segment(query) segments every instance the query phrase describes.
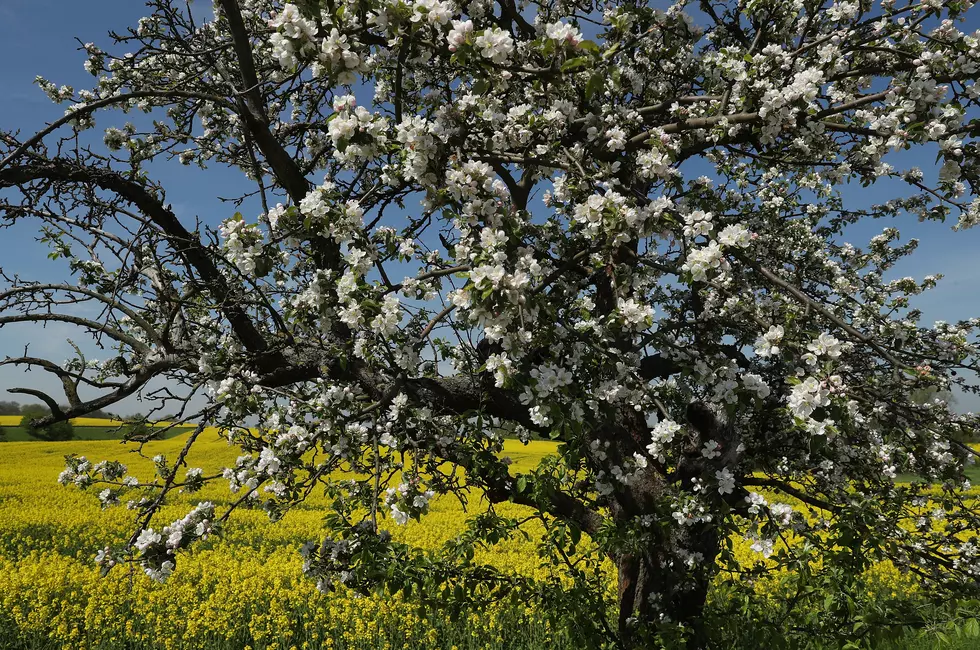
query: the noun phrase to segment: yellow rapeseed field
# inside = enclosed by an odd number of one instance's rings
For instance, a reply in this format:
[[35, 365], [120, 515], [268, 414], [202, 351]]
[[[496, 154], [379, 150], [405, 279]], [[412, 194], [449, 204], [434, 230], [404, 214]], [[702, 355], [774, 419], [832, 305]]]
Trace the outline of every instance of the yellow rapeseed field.
[[[187, 438], [183, 436], [146, 444], [141, 457], [117, 441], [13, 442], [2, 444], [0, 459], [0, 647], [106, 650], [110, 648], [158, 648], [162, 649], [248, 647], [252, 650], [308, 650], [312, 648], [504, 648], [507, 637], [518, 632], [535, 637], [527, 647], [548, 646], [550, 628], [531, 611], [517, 612], [491, 609], [464, 621], [470, 634], [465, 645], [447, 645], [448, 622], [436, 612], [427, 614], [399, 597], [357, 597], [349, 592], [319, 593], [311, 581], [302, 577], [299, 545], [318, 536], [326, 502], [318, 494], [273, 525], [260, 510], [240, 510], [220, 536], [179, 557], [177, 570], [165, 584], [157, 584], [138, 571], [118, 567], [101, 579], [93, 559], [99, 547], [127, 539], [133, 529], [133, 512], [121, 507], [101, 510], [95, 494], [55, 484], [67, 453], [77, 453], [93, 460], [116, 459], [129, 466], [129, 473], [145, 479], [152, 474], [151, 456], [162, 453], [173, 459]], [[428, 518], [402, 526], [388, 525], [395, 538], [423, 548], [436, 548], [463, 530], [466, 515], [456, 501], [446, 498], [435, 500]], [[530, 546], [516, 540], [477, 555], [477, 560], [541, 576], [547, 573]], [[208, 473], [234, 461], [238, 453], [214, 430], [205, 430], [187, 461]], [[233, 498], [221, 481], [195, 494], [175, 496], [154, 521], [159, 526], [185, 515], [191, 505], [207, 500], [221, 508]], [[513, 471], [527, 470], [556, 448], [554, 443], [507, 441], [503, 452], [513, 460]], [[891, 565], [879, 565], [871, 571], [885, 592], [910, 587]], [[743, 539], [734, 539], [738, 559], [748, 564], [761, 560]], [[504, 514], [520, 514], [520, 507], [503, 505]], [[772, 582], [758, 581], [760, 593]]]
[[[366, 598], [343, 592], [320, 594], [312, 581], [302, 577], [299, 545], [317, 536], [323, 514], [324, 498], [317, 495], [273, 525], [262, 511], [239, 511], [221, 537], [179, 557], [178, 569], [165, 584], [156, 584], [140, 572], [120, 566], [101, 579], [93, 559], [99, 547], [126, 539], [133, 529], [133, 513], [124, 507], [101, 510], [94, 493], [58, 486], [56, 480], [68, 452], [94, 459], [117, 459], [129, 466], [131, 475], [150, 477], [153, 464], [116, 441], [75, 441], [59, 443], [13, 442], [3, 444], [0, 459], [0, 648], [25, 639], [38, 639], [38, 646], [78, 650], [119, 647], [128, 641], [137, 647], [178, 648], [241, 647], [236, 641], [247, 640], [254, 649], [416, 647], [423, 638], [436, 647], [444, 631], [437, 617], [423, 617], [416, 606], [398, 598]], [[427, 549], [439, 546], [463, 530], [464, 516], [457, 502], [445, 499], [435, 502], [425, 522], [389, 527], [396, 538]], [[502, 620], [490, 610], [467, 621], [468, 629], [478, 632], [479, 647], [496, 647], [515, 625], [529, 625], [528, 633], [547, 635], [547, 625], [534, 623], [531, 611], [524, 620]], [[200, 466], [209, 471], [234, 462], [237, 452], [214, 430], [205, 431], [189, 457], [190, 466]], [[231, 502], [227, 486], [219, 483], [192, 495], [178, 495], [159, 515], [160, 526], [182, 516], [194, 503], [209, 500], [221, 506]], [[536, 556], [518, 543], [504, 544], [476, 559], [533, 573], [541, 570]], [[505, 446], [518, 468], [527, 468], [555, 445], [538, 441], [526, 447], [510, 441]], [[143, 448], [147, 457], [162, 453], [174, 459], [186, 436], [151, 443]]]

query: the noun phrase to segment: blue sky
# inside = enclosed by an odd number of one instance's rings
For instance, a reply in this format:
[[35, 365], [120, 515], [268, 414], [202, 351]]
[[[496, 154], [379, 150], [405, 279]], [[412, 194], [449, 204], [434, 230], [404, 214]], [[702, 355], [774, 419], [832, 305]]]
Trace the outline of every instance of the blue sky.
[[[0, 0], [0, 60], [5, 62], [0, 74], [4, 94], [0, 97], [0, 126], [5, 129], [21, 129], [24, 138], [63, 114], [64, 107], [52, 104], [33, 82], [37, 74], [54, 82], [82, 88], [92, 86], [93, 78], [81, 68], [85, 58], [75, 38], [109, 47], [107, 32], [133, 25], [147, 12], [139, 0]], [[951, 231], [951, 224], [919, 223], [909, 216], [895, 221], [879, 220], [855, 229], [854, 243], [860, 245], [886, 225], [900, 228], [904, 240], [915, 236], [922, 241], [916, 254], [897, 269], [897, 275], [921, 276], [940, 273], [945, 276], [939, 287], [914, 303], [924, 311], [927, 322], [935, 320], [953, 321], [980, 315], [980, 264], [980, 229], [958, 233]], [[238, 172], [215, 167], [205, 172], [175, 164], [163, 166], [155, 177], [163, 183], [176, 213], [187, 221], [197, 216], [213, 224], [234, 212], [234, 208], [218, 200], [216, 195], [233, 196], [243, 185]], [[0, 266], [29, 278], [64, 280], [63, 271], [45, 258], [48, 249], [33, 241], [34, 231], [22, 228], [14, 231], [0, 231]], [[32, 353], [59, 361], [69, 356], [70, 349], [64, 339], [80, 334], [71, 326], [53, 325], [39, 337], [36, 327], [8, 326], [0, 330], [0, 356], [20, 354], [25, 343], [30, 342]], [[8, 398], [4, 389], [16, 385], [54, 389], [52, 382], [36, 373], [26, 378], [21, 370], [0, 367], [0, 400]], [[887, 200], [893, 188], [882, 186], [869, 188], [847, 187], [844, 195], [851, 206], [864, 205]], [[917, 164], [929, 172], [935, 155], [919, 151], [892, 159], [897, 166]], [[141, 409], [132, 397], [117, 408], [124, 413]], [[962, 407], [980, 410], [980, 400], [961, 399]], [[980, 24], [980, 10], [968, 24], [973, 28]], [[103, 127], [109, 123], [106, 114], [100, 114], [99, 125]], [[208, 3], [195, 3], [203, 12]]]
[[[67, 84], [79, 89], [93, 87], [95, 79], [82, 68], [85, 57], [76, 38], [84, 42], [94, 42], [108, 49], [111, 43], [108, 31], [121, 32], [149, 13], [140, 0], [87, 0], [83, 3], [64, 0], [0, 0], [0, 55], [6, 63], [0, 70], [0, 81], [5, 91], [0, 99], [0, 128], [22, 130], [22, 139], [62, 116], [66, 106], [53, 104], [34, 83], [35, 76], [40, 75], [60, 85]], [[238, 172], [216, 166], [204, 172], [195, 168], [167, 163], [153, 176], [165, 185], [173, 210], [188, 224], [197, 216], [212, 224], [234, 213], [233, 207], [218, 200], [217, 196], [236, 196], [244, 185]], [[0, 231], [0, 264], [6, 271], [20, 273], [23, 277], [42, 280], [65, 281], [65, 267], [45, 259], [49, 249], [34, 241], [36, 229], [19, 227], [11, 231]], [[87, 339], [75, 326], [54, 323], [48, 325], [40, 336], [34, 325], [11, 325], [0, 329], [0, 356], [19, 356], [30, 342], [30, 353], [59, 362], [73, 355], [66, 339], [71, 337], [81, 344]], [[24, 374], [23, 368], [0, 367], [0, 400], [36, 401], [30, 397], [8, 395], [6, 389], [15, 386], [38, 388], [60, 397], [57, 381], [45, 373]], [[128, 413], [147, 410], [132, 396], [110, 410]], [[99, 128], [116, 123], [107, 112], [96, 116]], [[93, 358], [107, 358], [89, 346], [82, 347]], [[210, 3], [197, 3], [198, 11], [208, 10]], [[131, 115], [118, 119], [119, 123], [138, 119]]]

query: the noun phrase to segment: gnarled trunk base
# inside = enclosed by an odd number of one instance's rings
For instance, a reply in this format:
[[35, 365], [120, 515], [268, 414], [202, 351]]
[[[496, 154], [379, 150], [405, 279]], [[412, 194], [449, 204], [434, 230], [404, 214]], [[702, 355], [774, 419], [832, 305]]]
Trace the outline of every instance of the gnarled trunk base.
[[706, 648], [707, 640], [703, 617], [709, 586], [714, 573], [714, 561], [719, 549], [717, 531], [706, 526], [696, 526], [689, 530], [681, 546], [693, 561], [687, 563], [668, 547], [652, 549], [650, 553], [624, 555], [617, 558], [619, 612], [618, 627], [622, 646], [626, 649], [643, 648], [653, 627], [659, 623], [681, 624], [690, 650]]

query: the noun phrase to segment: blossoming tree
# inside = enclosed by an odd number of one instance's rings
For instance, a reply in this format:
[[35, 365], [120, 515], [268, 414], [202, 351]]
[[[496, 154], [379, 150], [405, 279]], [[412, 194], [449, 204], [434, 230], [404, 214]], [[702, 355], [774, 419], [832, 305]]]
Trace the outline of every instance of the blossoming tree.
[[[56, 375], [65, 397], [22, 387], [51, 406], [39, 426], [105, 408], [130, 395], [184, 404], [174, 421], [200, 423], [177, 458], [157, 457], [155, 480], [131, 478], [122, 465], [70, 457], [62, 482], [97, 487], [106, 505], [126, 499], [139, 515], [130, 543], [100, 552], [102, 567], [133, 561], [163, 581], [197, 539], [208, 536], [239, 505], [262, 506], [274, 519], [321, 487], [334, 497], [334, 512], [304, 549], [306, 572], [324, 587], [400, 589], [456, 607], [509, 596], [540, 599], [578, 626], [583, 638], [631, 647], [680, 639], [705, 647], [742, 612], [728, 603], [754, 598], [752, 581], [771, 572], [796, 576], [786, 599], [753, 625], [778, 628], [820, 583], [848, 593], [871, 563], [888, 559], [936, 598], [976, 594], [980, 549], [971, 532], [980, 522], [962, 490], [976, 417], [954, 412], [944, 395], [973, 388], [978, 321], [924, 325], [909, 299], [936, 285], [937, 277], [888, 279], [891, 268], [916, 247], [891, 225], [915, 218], [968, 228], [980, 220], [977, 149], [980, 40], [957, 28], [970, 0], [772, 0], [677, 2], [664, 11], [633, 2], [474, 0], [218, 0], [207, 17], [177, 0], [152, 0], [149, 15], [107, 49], [85, 44], [94, 89], [78, 91], [38, 78], [53, 101], [71, 103], [63, 117], [27, 139], [6, 131], [0, 145], [0, 224], [34, 223], [73, 275], [61, 284], [2, 274], [0, 324], [55, 321], [76, 325], [113, 352], [108, 360], [55, 362], [25, 355], [3, 360]], [[165, 163], [197, 166], [203, 183], [213, 167], [236, 167], [251, 185], [238, 204], [255, 210], [191, 224], [177, 218], [154, 174]], [[455, 495], [474, 512], [465, 533], [434, 553], [396, 544], [380, 527], [424, 518], [435, 495]], [[514, 574], [475, 562], [473, 548], [519, 536], [533, 530], [546, 578]], [[222, 427], [243, 454], [219, 477], [182, 465], [205, 424]], [[183, 519], [162, 527], [153, 518], [168, 493], [217, 480], [231, 484], [230, 509], [203, 502]], [[558, 450], [532, 471], [515, 472], [500, 454], [504, 436], [554, 438]], [[792, 634], [866, 633], [851, 606], [820, 596], [827, 614], [796, 625]], [[844, 201], [842, 188], [886, 181], [893, 198], [870, 207]], [[869, 241], [845, 242], [847, 227], [877, 218], [887, 225]], [[730, 540], [748, 537], [760, 563], [735, 562]], [[936, 166], [908, 167], [904, 149], [939, 152]], [[496, 507], [505, 501], [525, 506], [523, 518]], [[193, 395], [209, 394], [204, 410], [192, 410]], [[897, 483], [897, 472], [932, 481]], [[619, 587], [606, 589], [611, 562]]]

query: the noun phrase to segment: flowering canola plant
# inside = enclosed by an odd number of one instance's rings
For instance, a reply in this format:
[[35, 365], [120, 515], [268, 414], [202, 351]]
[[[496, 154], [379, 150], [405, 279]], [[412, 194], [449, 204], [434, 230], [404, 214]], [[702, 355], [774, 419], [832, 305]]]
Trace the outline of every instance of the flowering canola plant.
[[[460, 647], [503, 647], [502, 635], [526, 634], [529, 644], [546, 642], [553, 637], [549, 623], [536, 613], [502, 603], [464, 621], [455, 630], [444, 615], [422, 611], [415, 603], [393, 594], [365, 597], [346, 590], [325, 594], [304, 578], [298, 549], [321, 524], [329, 503], [322, 497], [310, 499], [308, 509], [290, 511], [276, 526], [262, 512], [240, 511], [217, 539], [198, 550], [163, 584], [137, 570], [110, 573], [102, 578], [94, 558], [107, 539], [128, 537], [134, 514], [123, 509], [102, 508], [86, 492], [48, 489], [51, 478], [60, 471], [63, 454], [69, 450], [124, 460], [135, 477], [153, 473], [153, 460], [122, 452], [116, 441], [92, 441], [83, 443], [6, 443], [0, 465], [0, 632], [0, 643], [35, 643], [66, 650], [125, 648], [241, 648], [246, 642], [256, 649], [436, 647], [441, 641], [475, 635], [480, 644]], [[431, 520], [391, 528], [397, 537], [424, 548], [438, 548], [464, 529], [465, 513], [445, 499], [432, 504]], [[512, 543], [478, 555], [478, 559], [532, 574], [544, 571], [526, 544]], [[197, 493], [179, 495], [162, 510], [163, 517], [174, 517], [203, 502], [228, 503], [228, 492], [209, 485]], [[232, 459], [227, 442], [212, 430], [193, 457], [210, 470]], [[528, 448], [512, 443], [518, 466], [522, 455], [532, 458], [554, 450], [553, 443], [534, 443]], [[178, 439], [148, 443], [144, 450], [154, 455], [176, 453], [185, 440]]]
[[[114, 440], [81, 443], [6, 443], [0, 467], [0, 642], [26, 643], [29, 639], [50, 648], [106, 650], [118, 647], [155, 648], [238, 648], [247, 643], [254, 649], [447, 647], [453, 640], [468, 648], [500, 648], [516, 637], [528, 648], [569, 642], [565, 629], [542, 612], [503, 602], [466, 616], [456, 628], [441, 611], [426, 611], [400, 595], [380, 594], [364, 597], [345, 589], [324, 593], [303, 576], [302, 559], [296, 552], [330, 508], [324, 496], [311, 497], [307, 508], [290, 511], [275, 525], [259, 510], [239, 511], [221, 534], [183, 560], [180, 571], [161, 583], [134, 568], [100, 577], [95, 555], [108, 538], [125, 538], [131, 533], [133, 512], [101, 507], [86, 492], [48, 489], [51, 478], [61, 470], [61, 455], [68, 450], [123, 461], [135, 477], [153, 474], [153, 460], [122, 451]], [[436, 499], [426, 520], [387, 528], [399, 539], [427, 549], [437, 549], [465, 530], [466, 515], [454, 501]], [[514, 540], [479, 553], [478, 560], [539, 577], [548, 575], [530, 541]], [[889, 563], [879, 563], [867, 571], [867, 587], [893, 597], [914, 587], [914, 582]], [[503, 446], [515, 472], [535, 466], [544, 455], [555, 452], [555, 443], [509, 441]], [[217, 431], [208, 431], [192, 459], [211, 471], [231, 460], [234, 453]], [[227, 505], [230, 495], [216, 486], [207, 486], [197, 493], [177, 495], [160, 515], [172, 519], [204, 501]], [[745, 536], [732, 537], [736, 564], [744, 570], [759, 563], [774, 564], [772, 548], [763, 548]], [[752, 581], [752, 589], [773, 606], [787, 595], [777, 576]], [[143, 450], [149, 455], [174, 454], [185, 441], [178, 439], [148, 443]], [[610, 589], [614, 588], [615, 578], [612, 566], [605, 568]], [[728, 597], [722, 589], [713, 598]]]

